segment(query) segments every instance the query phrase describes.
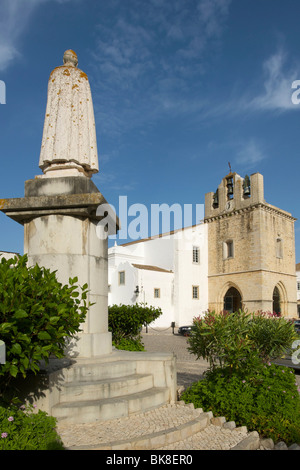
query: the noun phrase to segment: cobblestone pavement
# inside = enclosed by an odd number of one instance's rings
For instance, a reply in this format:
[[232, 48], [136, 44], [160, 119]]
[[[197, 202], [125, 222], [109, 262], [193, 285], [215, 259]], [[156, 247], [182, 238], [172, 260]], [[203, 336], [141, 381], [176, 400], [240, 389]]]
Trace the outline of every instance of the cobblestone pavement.
[[[177, 404], [168, 405], [143, 413], [123, 418], [115, 419], [110, 421], [76, 425], [65, 425], [58, 422], [57, 429], [65, 446], [70, 449], [78, 448], [109, 449], [126, 449], [126, 444], [132, 440], [147, 438], [149, 442], [151, 436], [155, 436], [167, 429], [175, 429], [189, 424], [199, 415], [200, 411], [188, 406]], [[197, 360], [187, 350], [188, 343], [186, 338], [177, 334], [173, 334], [171, 329], [161, 331], [148, 328], [148, 332], [143, 331], [142, 335], [145, 348], [148, 352], [172, 352], [176, 355], [177, 371], [177, 385], [185, 388], [194, 382], [200, 379], [208, 364], [202, 360]], [[231, 429], [211, 424], [201, 431], [163, 447], [159, 443], [155, 450], [229, 450], [242, 441], [247, 437], [247, 429], [244, 427]]]
[[131, 441], [140, 443], [144, 440], [149, 445], [150, 441], [156, 440], [157, 444], [154, 450], [229, 450], [243, 440], [247, 435], [247, 430], [243, 427], [232, 430], [213, 425], [208, 426], [200, 432], [190, 435], [186, 438], [172, 443], [166, 446], [162, 446], [161, 442], [161, 438], [167, 429], [172, 430], [184, 427], [185, 424], [189, 426], [199, 415], [200, 411], [189, 407], [178, 404], [169, 404], [150, 411], [123, 418], [116, 419], [104, 422], [99, 422], [86, 424], [68, 425], [58, 424], [57, 430], [64, 444], [69, 450], [76, 449], [104, 450], [135, 449], [134, 445], [129, 444]]
[[141, 338], [147, 352], [170, 352], [174, 353], [176, 357], [177, 373], [177, 384], [186, 388], [194, 382], [199, 380], [204, 372], [208, 367], [208, 363], [203, 360], [196, 360], [194, 355], [190, 354], [188, 350], [188, 342], [186, 337], [177, 334], [177, 329], [175, 329], [173, 334], [171, 328], [164, 330], [159, 330], [148, 328], [148, 332], [144, 331]]

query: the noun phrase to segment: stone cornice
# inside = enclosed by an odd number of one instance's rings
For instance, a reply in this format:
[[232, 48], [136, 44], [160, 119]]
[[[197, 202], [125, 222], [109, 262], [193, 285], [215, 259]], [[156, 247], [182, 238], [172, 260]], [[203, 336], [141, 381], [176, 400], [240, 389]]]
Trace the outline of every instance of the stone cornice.
[[248, 269], [250, 270], [232, 272], [228, 273], [224, 273], [210, 274], [209, 273], [208, 278], [214, 277], [227, 276], [236, 275], [253, 273], [258, 272], [264, 272], [269, 273], [276, 274], [293, 277], [297, 278], [296, 273], [294, 274], [288, 273], [271, 270], [263, 269], [252, 269], [254, 270]]
[[[60, 215], [67, 215], [88, 218], [92, 220], [98, 221], [102, 219], [103, 215], [97, 215], [97, 208], [103, 204], [107, 204], [107, 202], [102, 194], [99, 192], [97, 193], [75, 194], [70, 194], [47, 196], [17, 198], [5, 199], [0, 199], [0, 211], [5, 213], [7, 216], [23, 225], [24, 223], [37, 217], [55, 214]], [[119, 222], [117, 216], [116, 219], [117, 225], [119, 228]]]
[[204, 223], [210, 223], [214, 221], [230, 217], [234, 215], [250, 212], [256, 209], [261, 209], [267, 212], [273, 213], [281, 216], [293, 221], [298, 220], [289, 213], [274, 206], [265, 203], [258, 203], [247, 207], [237, 209], [233, 209], [231, 212], [225, 211], [214, 216], [209, 216], [204, 218]]

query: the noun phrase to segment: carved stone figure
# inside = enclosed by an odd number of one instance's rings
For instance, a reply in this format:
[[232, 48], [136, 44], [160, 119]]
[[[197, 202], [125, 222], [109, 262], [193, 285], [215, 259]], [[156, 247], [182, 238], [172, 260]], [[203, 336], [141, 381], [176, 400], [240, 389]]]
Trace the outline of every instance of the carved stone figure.
[[51, 73], [49, 78], [47, 102], [39, 164], [39, 166], [45, 175], [50, 177], [82, 175], [90, 177], [99, 171], [97, 146], [94, 113], [91, 91], [87, 75], [81, 70], [77, 68], [78, 61], [76, 53], [68, 49], [64, 54], [63, 65], [55, 68]]

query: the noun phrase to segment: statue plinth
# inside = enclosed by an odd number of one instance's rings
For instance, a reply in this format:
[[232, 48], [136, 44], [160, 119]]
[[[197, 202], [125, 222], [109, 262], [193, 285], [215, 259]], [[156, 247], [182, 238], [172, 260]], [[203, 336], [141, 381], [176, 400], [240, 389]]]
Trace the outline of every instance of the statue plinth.
[[1, 209], [6, 215], [24, 226], [24, 253], [27, 253], [29, 266], [37, 264], [57, 272], [58, 280], [64, 284], [69, 283], [69, 278], [77, 277], [80, 285], [88, 284], [90, 290], [88, 300], [95, 305], [90, 307], [86, 320], [82, 327], [83, 331], [78, 335], [79, 340], [70, 346], [69, 355], [78, 355], [82, 357], [91, 357], [100, 356], [111, 353], [112, 349], [111, 335], [108, 330], [107, 255], [108, 257], [107, 238], [103, 228], [99, 223], [103, 217], [97, 215], [97, 210], [100, 205], [107, 203], [104, 197], [90, 179], [84, 176], [71, 177], [36, 179], [30, 180], [25, 183], [25, 198], [19, 198], [2, 200]]

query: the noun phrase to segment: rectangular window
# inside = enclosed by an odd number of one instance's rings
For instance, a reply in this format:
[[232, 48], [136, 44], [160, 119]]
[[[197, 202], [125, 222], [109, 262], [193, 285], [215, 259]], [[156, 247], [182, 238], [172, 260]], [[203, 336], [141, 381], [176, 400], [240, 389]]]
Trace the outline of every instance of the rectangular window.
[[154, 298], [160, 298], [160, 289], [158, 288], [154, 288]]
[[276, 244], [276, 257], [279, 258], [283, 258], [283, 243], [282, 239], [278, 238], [277, 237]]
[[233, 243], [234, 242], [230, 241], [228, 242], [227, 243], [227, 256], [228, 258], [233, 257]]
[[194, 246], [193, 249], [193, 263], [197, 263], [197, 265], [200, 261], [200, 251], [199, 247]]
[[192, 298], [195, 299], [199, 299], [199, 286], [192, 286]]
[[233, 241], [231, 240], [228, 241], [223, 243], [223, 258], [225, 259], [229, 258], [233, 258], [234, 256], [234, 248]]
[[119, 274], [119, 285], [125, 285], [125, 271], [121, 271], [117, 274]]
[[298, 280], [297, 283], [297, 290], [300, 291], [300, 283]]

